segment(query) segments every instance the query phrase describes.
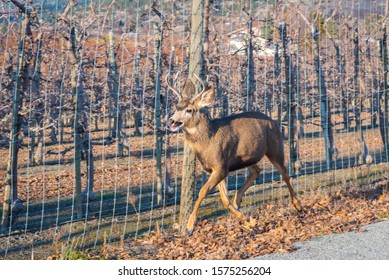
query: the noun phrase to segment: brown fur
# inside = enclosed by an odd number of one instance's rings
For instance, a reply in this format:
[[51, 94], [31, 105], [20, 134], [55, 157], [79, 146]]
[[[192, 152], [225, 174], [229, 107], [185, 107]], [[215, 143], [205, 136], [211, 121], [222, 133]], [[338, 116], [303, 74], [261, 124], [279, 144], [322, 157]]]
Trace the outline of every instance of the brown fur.
[[[197, 217], [198, 208], [205, 195], [218, 185], [222, 201], [236, 217], [243, 221], [247, 221], [238, 209], [244, 192], [251, 186], [261, 171], [257, 164], [265, 154], [281, 174], [289, 189], [293, 204], [297, 210], [301, 210], [301, 206], [295, 195], [284, 165], [284, 154], [282, 137], [276, 122], [267, 116], [259, 112], [247, 112], [222, 118], [211, 120], [203, 107], [208, 106], [213, 103], [214, 93], [212, 88], [208, 88], [192, 99], [186, 98], [181, 100], [176, 107], [176, 111], [170, 120], [171, 125], [176, 131], [178, 126], [184, 131], [186, 139], [199, 160], [204, 170], [210, 174], [209, 179], [201, 189], [186, 229], [188, 234], [192, 233]], [[237, 193], [232, 203], [228, 199], [225, 179], [231, 171], [248, 167], [250, 174], [245, 183]]]

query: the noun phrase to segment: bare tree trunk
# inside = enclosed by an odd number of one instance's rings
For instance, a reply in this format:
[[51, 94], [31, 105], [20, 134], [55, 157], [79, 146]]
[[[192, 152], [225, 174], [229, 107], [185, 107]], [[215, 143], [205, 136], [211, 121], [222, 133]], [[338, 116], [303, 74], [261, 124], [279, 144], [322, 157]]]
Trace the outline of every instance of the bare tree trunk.
[[355, 99], [357, 103], [355, 110], [356, 125], [356, 129], [359, 133], [360, 152], [357, 161], [360, 165], [366, 163], [366, 158], [368, 155], [368, 149], [366, 144], [364, 138], [362, 127], [362, 122], [361, 115], [363, 107], [363, 101], [362, 97], [364, 86], [362, 86], [363, 81], [360, 76], [360, 65], [359, 44], [358, 31], [358, 27], [356, 26], [353, 31], [354, 33], [353, 39], [354, 49], [354, 74], [353, 81], [355, 93]]
[[215, 78], [216, 98], [217, 101], [219, 106], [216, 108], [218, 109], [216, 114], [213, 115], [219, 117], [225, 116], [224, 115], [224, 99], [222, 95], [221, 75], [222, 75], [221, 67], [219, 67], [220, 63], [220, 43], [218, 39], [215, 42], [216, 48], [215, 65], [217, 65]]
[[343, 115], [343, 121], [344, 129], [348, 131], [349, 125], [349, 119], [348, 104], [348, 100], [344, 89], [346, 85], [345, 80], [345, 67], [344, 58], [342, 53], [342, 49], [340, 44], [335, 44], [334, 42], [334, 46], [336, 51], [336, 55], [337, 59], [336, 59], [338, 71], [338, 84], [339, 90], [341, 94], [341, 100]]
[[316, 28], [316, 26], [312, 26], [312, 37], [314, 42], [315, 54], [314, 60], [315, 64], [316, 72], [318, 83], [319, 94], [320, 100], [321, 124], [323, 132], [324, 138], [324, 142], [326, 158], [326, 169], [329, 170], [332, 168], [334, 151], [335, 151], [333, 133], [332, 129], [331, 116], [331, 111], [329, 102], [327, 94], [327, 90], [324, 77], [323, 71], [321, 65], [320, 53], [319, 38], [319, 33]]
[[[296, 65], [296, 92], [297, 112], [297, 124], [298, 138], [300, 138], [303, 134], [304, 136], [304, 131], [303, 116], [301, 106], [301, 98], [300, 79], [300, 66], [298, 65]], [[299, 54], [297, 54], [297, 56], [296, 60], [298, 61]], [[299, 151], [297, 151], [297, 154], [299, 154]]]
[[382, 84], [383, 98], [383, 114], [379, 114], [379, 120], [380, 132], [384, 147], [387, 161], [389, 156], [389, 152], [388, 129], [388, 93], [389, 89], [388, 76], [389, 67], [388, 69], [388, 60], [387, 39], [388, 35], [387, 34], [387, 30], [384, 26], [382, 30], [384, 35], [380, 41], [380, 54], [381, 60], [383, 67], [383, 80]]
[[[280, 131], [283, 131], [282, 126], [282, 90], [277, 90], [276, 94], [273, 90], [273, 102], [275, 105], [277, 109], [277, 120]], [[279, 53], [279, 47], [277, 43], [275, 45], [274, 66], [274, 79], [277, 80], [276, 87], [278, 89], [281, 87], [280, 83], [278, 80], [280, 76], [281, 72]]]
[[[86, 29], [79, 24], [73, 22], [74, 20], [68, 21], [67, 17], [72, 7], [76, 5], [75, 0], [70, 0], [63, 13], [59, 18], [59, 21], [66, 25], [59, 28], [66, 43], [69, 64], [71, 72], [70, 77], [71, 93], [72, 91], [74, 113], [73, 126], [74, 150], [75, 193], [75, 205], [77, 220], [84, 217], [83, 199], [82, 195], [86, 193], [88, 198], [93, 194], [93, 180], [94, 178], [92, 145], [91, 145], [89, 133], [90, 128], [86, 113], [87, 106], [83, 83], [84, 75], [83, 63], [81, 55], [83, 44], [79, 44], [85, 39]], [[82, 156], [82, 151], [86, 151], [87, 171], [87, 183], [84, 192], [82, 192], [81, 164]]]
[[23, 98], [22, 93], [28, 91], [29, 83], [29, 70], [32, 57], [31, 42], [32, 44], [31, 19], [31, 10], [18, 1], [12, 1], [19, 9], [23, 18], [20, 30], [19, 37], [18, 56], [16, 74], [17, 78], [13, 90], [14, 91], [12, 107], [12, 120], [10, 136], [9, 151], [9, 155], [6, 173], [4, 193], [3, 211], [2, 215], [1, 226], [2, 229], [7, 229], [11, 225], [12, 215], [16, 212], [12, 210], [19, 208], [16, 204], [21, 200], [18, 200], [18, 167], [18, 155], [20, 143], [19, 135], [20, 131], [22, 118], [19, 114], [22, 106]]
[[203, 69], [202, 71], [205, 76], [208, 74], [208, 65], [210, 61], [209, 52], [209, 29], [210, 9], [210, 0], [203, 0], [205, 1], [204, 6], [204, 27], [203, 25], [204, 31], [203, 30], [204, 35], [203, 44], [204, 58], [203, 65]]
[[43, 125], [44, 127], [43, 119], [41, 116], [38, 120], [39, 125], [37, 127], [38, 130], [37, 143], [36, 151], [34, 153], [34, 163], [39, 165], [42, 164], [43, 160], [43, 156], [44, 150], [43, 151], [44, 145], [44, 134]]
[[353, 36], [352, 40], [354, 47], [353, 51], [354, 59], [353, 68], [354, 66], [353, 85], [355, 94], [354, 99], [356, 103], [356, 105], [354, 109], [355, 121], [356, 121], [355, 130], [358, 131], [362, 129], [362, 123], [361, 119], [362, 105], [361, 95], [359, 83], [360, 76], [359, 75], [359, 66], [360, 64], [359, 49], [358, 26], [353, 29]]
[[160, 24], [156, 21], [153, 22], [154, 40], [154, 44], [155, 85], [155, 102], [154, 106], [155, 134], [155, 141], [156, 149], [155, 154], [156, 158], [157, 180], [157, 203], [160, 205], [163, 199], [162, 172], [162, 156], [163, 136], [161, 128], [161, 71], [162, 73], [161, 64], [161, 57], [162, 45], [163, 31], [162, 26], [164, 18], [156, 8], [157, 7], [153, 6], [153, 11], [158, 15], [160, 19]]
[[[142, 99], [142, 93], [140, 71], [140, 53], [136, 51], [134, 60], [135, 74], [136, 94], [136, 98], [140, 103]], [[134, 124], [134, 136], [140, 136], [141, 134], [140, 128], [142, 124], [141, 112], [133, 108]]]
[[36, 126], [34, 123], [35, 122], [30, 122], [29, 127], [30, 132], [29, 135], [30, 140], [29, 147], [29, 166], [33, 166], [36, 164], [34, 158], [35, 144], [36, 138], [36, 134], [35, 130], [31, 129], [31, 127]]
[[[62, 76], [58, 81], [58, 89], [60, 93], [59, 100], [59, 105], [60, 111], [58, 115], [58, 121], [59, 125], [58, 126], [59, 134], [59, 139], [60, 143], [63, 143], [64, 139], [64, 132], [65, 122], [63, 114], [64, 96], [63, 91], [64, 81]], [[64, 38], [62, 36], [61, 41], [61, 54], [62, 52], [61, 61], [61, 75], [64, 75], [64, 73], [66, 66], [66, 61], [64, 53], [65, 53], [66, 45]]]
[[253, 52], [252, 31], [252, 18], [250, 13], [249, 16], [247, 24], [248, 41], [247, 42], [247, 50], [246, 54], [247, 58], [246, 64], [247, 62], [246, 73], [246, 93], [247, 99], [246, 110], [248, 111], [252, 111], [253, 109], [253, 99], [255, 88], [255, 71], [253, 57]]
[[285, 73], [285, 95], [288, 96], [287, 112], [288, 128], [288, 142], [290, 155], [289, 160], [289, 174], [292, 175], [299, 172], [296, 168], [296, 163], [298, 159], [298, 136], [297, 125], [296, 102], [294, 88], [294, 77], [292, 61], [291, 57], [287, 50], [287, 33], [286, 24], [284, 23], [279, 26], [280, 35], [282, 42], [284, 61], [285, 65], [284, 69]]
[[[196, 188], [196, 176], [195, 172], [196, 168], [196, 159], [187, 142], [184, 143], [184, 154], [182, 176], [181, 198], [180, 207], [179, 223], [181, 231], [184, 231], [191, 212], [193, 208], [194, 192]], [[194, 74], [201, 76], [201, 71], [203, 68], [203, 37], [204, 39], [203, 30], [203, 17], [204, 3], [200, 0], [193, 0], [192, 5], [191, 33], [190, 38], [190, 52], [189, 71], [188, 78], [194, 80]], [[196, 90], [199, 91], [200, 84], [196, 82]]]
[[[165, 141], [165, 160], [164, 181], [164, 189], [170, 191], [168, 192], [172, 191], [171, 187], [171, 171], [172, 165], [170, 147], [170, 137], [166, 134]], [[171, 58], [170, 62], [169, 71], [169, 76], [172, 77], [174, 70], [175, 62], [174, 58], [175, 54], [175, 50], [172, 46], [171, 53], [170, 58]], [[166, 121], [168, 121], [168, 118], [169, 102], [168, 102], [171, 92], [168, 88], [165, 100], [165, 109]], [[170, 79], [169, 83], [172, 84], [172, 82]], [[168, 124], [166, 124], [166, 127], [168, 127]]]
[[21, 108], [22, 101], [22, 97], [21, 80], [20, 80], [22, 68], [23, 58], [23, 50], [25, 31], [21, 30], [26, 28], [23, 22], [21, 29], [20, 44], [22, 46], [19, 50], [18, 68], [17, 71], [18, 76], [15, 87], [14, 91], [12, 111], [12, 123], [10, 137], [8, 162], [7, 166], [5, 182], [4, 198], [2, 218], [2, 224], [1, 222], [2, 229], [7, 229], [10, 225], [12, 212], [11, 207], [12, 203], [18, 198], [17, 180], [18, 172], [17, 166], [18, 162], [19, 142], [20, 122], [21, 118], [22, 117], [18, 115]]
[[[30, 108], [31, 112], [30, 113], [29, 119], [32, 119], [32, 123], [30, 123], [29, 128], [31, 132], [30, 136], [31, 140], [29, 153], [29, 157], [30, 165], [33, 166], [38, 162], [42, 162], [43, 158], [43, 144], [39, 141], [43, 141], [43, 132], [40, 125], [43, 125], [42, 119], [43, 105], [41, 101], [37, 108]], [[31, 98], [40, 98], [40, 87], [41, 71], [42, 53], [43, 35], [41, 31], [39, 31], [35, 38], [36, 44], [35, 60], [34, 62], [33, 73], [31, 79], [31, 88], [30, 90], [31, 94]], [[38, 161], [36, 159], [35, 149], [36, 141], [36, 131], [37, 127], [39, 129], [38, 134], [38, 147], [37, 151]], [[38, 22], [38, 28], [40, 27], [40, 23]], [[33, 113], [34, 109], [38, 112]]]
[[[59, 120], [58, 117], [57, 109], [51, 108], [49, 110], [50, 120], [53, 122], [50, 131], [50, 139], [52, 144], [58, 144], [57, 135], [58, 129], [57, 131], [58, 123]], [[59, 105], [57, 104], [52, 104], [49, 106], [56, 107]], [[55, 124], [56, 122], [56, 126]]]
[[[77, 36], [79, 35], [76, 26], [68, 24], [70, 25], [65, 28], [70, 31], [68, 34], [65, 30], [63, 35], [67, 43], [67, 51], [69, 56], [70, 74], [70, 82], [73, 101], [74, 112], [73, 127], [74, 149], [74, 161], [75, 183], [75, 204], [77, 219], [81, 219], [84, 215], [82, 204], [82, 199], [81, 160], [81, 155], [83, 147], [81, 135], [85, 133], [85, 129], [87, 129], [83, 120], [85, 118], [84, 111], [84, 97], [82, 79], [82, 66], [80, 62], [80, 56]], [[60, 19], [66, 19], [71, 8], [77, 4], [72, 0], [71, 0], [65, 9], [63, 14]]]
[[[85, 153], [86, 153], [86, 157], [87, 175], [86, 186], [83, 192], [82, 193], [83, 200], [87, 203], [94, 199], [94, 190], [93, 192], [94, 186], [94, 159], [92, 141], [91, 143], [90, 134], [88, 130], [85, 134], [85, 137], [83, 145]], [[86, 209], [87, 213], [88, 209]]]
[[112, 30], [108, 34], [108, 61], [109, 65], [110, 87], [112, 99], [113, 99], [114, 107], [113, 113], [114, 117], [114, 128], [112, 132], [112, 139], [116, 139], [117, 147], [117, 151], [119, 156], [123, 156], [123, 146], [121, 134], [122, 120], [122, 113], [120, 109], [119, 103], [119, 99], [120, 95], [119, 90], [118, 74], [115, 54], [114, 51], [114, 40]]
[[81, 168], [81, 158], [82, 140], [81, 136], [84, 132], [84, 127], [82, 122], [83, 114], [83, 110], [84, 100], [80, 69], [79, 55], [78, 50], [76, 34], [76, 28], [72, 26], [70, 33], [70, 37], [68, 42], [69, 58], [69, 62], [71, 70], [70, 76], [73, 99], [73, 104], [75, 113], [73, 126], [74, 132], [74, 161], [75, 183], [75, 195], [77, 219], [81, 219], [83, 217], [82, 196], [81, 189], [82, 191]]

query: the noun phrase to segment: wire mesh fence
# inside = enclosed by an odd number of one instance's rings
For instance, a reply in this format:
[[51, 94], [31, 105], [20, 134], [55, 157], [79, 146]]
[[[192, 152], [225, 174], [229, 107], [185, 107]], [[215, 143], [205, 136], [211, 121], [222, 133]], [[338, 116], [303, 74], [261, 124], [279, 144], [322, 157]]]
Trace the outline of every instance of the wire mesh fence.
[[[159, 227], [174, 227], [179, 218], [184, 163], [184, 134], [169, 131], [168, 118], [177, 101], [164, 80], [165, 75], [178, 73], [177, 79], [169, 81], [182, 90], [186, 78], [196, 72], [189, 67], [194, 48], [201, 46], [202, 61], [196, 65], [207, 84], [214, 86], [216, 93], [215, 103], [209, 112], [213, 119], [249, 110], [260, 111], [276, 120], [283, 133], [287, 167], [299, 193], [328, 191], [333, 187], [346, 187], [353, 183], [370, 182], [388, 176], [388, 104], [387, 1], [302, 1], [263, 0], [259, 1], [199, 1], [199, 29], [192, 30], [193, 22], [192, 1], [55, 1], [0, 1], [1, 14], [0, 137], [0, 197], [2, 220], [0, 255], [3, 259], [12, 254], [23, 256], [29, 248], [52, 243], [60, 236], [64, 240], [76, 240], [81, 248], [95, 247], [106, 239], [110, 242], [136, 237]], [[276, 200], [283, 202], [287, 193], [276, 170], [265, 158], [260, 164], [262, 173], [244, 198], [244, 206], [257, 207]], [[223, 213], [220, 203], [211, 195], [202, 207], [204, 216], [214, 217]], [[227, 182], [229, 190], [236, 191], [248, 176], [245, 169], [232, 173]], [[194, 169], [195, 196], [207, 177], [198, 164]], [[43, 239], [23, 242], [23, 238], [32, 232], [45, 233]], [[191, 33], [199, 33], [201, 44], [190, 46]]]

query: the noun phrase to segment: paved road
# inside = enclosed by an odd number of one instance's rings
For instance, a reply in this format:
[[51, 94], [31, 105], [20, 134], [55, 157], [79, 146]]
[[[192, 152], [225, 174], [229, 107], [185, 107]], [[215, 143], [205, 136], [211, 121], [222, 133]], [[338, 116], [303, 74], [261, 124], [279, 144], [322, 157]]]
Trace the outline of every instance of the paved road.
[[316, 238], [303, 242], [299, 242], [295, 244], [296, 251], [289, 253], [280, 253], [260, 256], [254, 259], [263, 260], [275, 260], [279, 259], [286, 260], [339, 260], [389, 260], [389, 221], [381, 222], [365, 226], [361, 228], [361, 232], [350, 232], [342, 234], [333, 234]]

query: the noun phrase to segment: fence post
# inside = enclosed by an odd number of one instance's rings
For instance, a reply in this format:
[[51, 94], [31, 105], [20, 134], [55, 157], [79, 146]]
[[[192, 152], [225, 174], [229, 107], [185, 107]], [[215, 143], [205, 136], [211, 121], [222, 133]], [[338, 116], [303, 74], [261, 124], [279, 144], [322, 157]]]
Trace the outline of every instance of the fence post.
[[[184, 154], [182, 176], [181, 196], [179, 222], [181, 232], [185, 231], [186, 224], [192, 211], [193, 207], [194, 194], [196, 186], [196, 177], [195, 173], [196, 167], [196, 159], [187, 142], [184, 143]], [[204, 39], [203, 30], [203, 25], [204, 3], [200, 0], [192, 0], [191, 32], [190, 39], [190, 50], [189, 69], [188, 78], [195, 82], [194, 74], [201, 76], [203, 67], [203, 37]], [[200, 91], [200, 85], [196, 81], [196, 91]]]

